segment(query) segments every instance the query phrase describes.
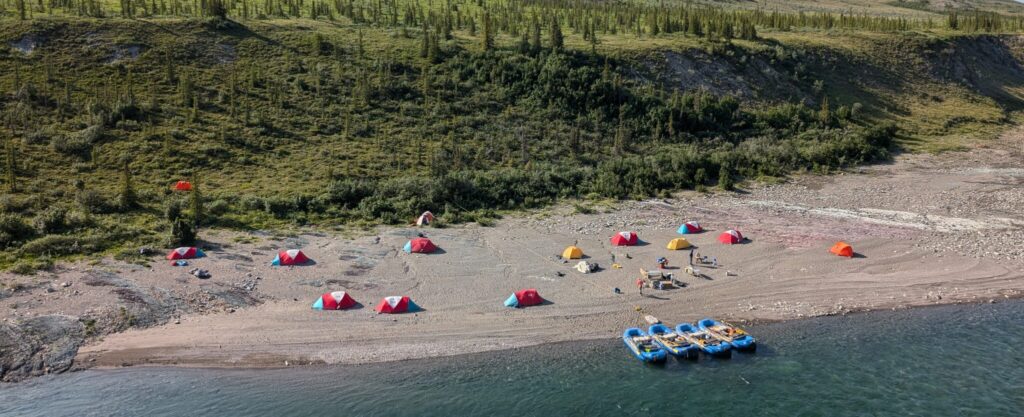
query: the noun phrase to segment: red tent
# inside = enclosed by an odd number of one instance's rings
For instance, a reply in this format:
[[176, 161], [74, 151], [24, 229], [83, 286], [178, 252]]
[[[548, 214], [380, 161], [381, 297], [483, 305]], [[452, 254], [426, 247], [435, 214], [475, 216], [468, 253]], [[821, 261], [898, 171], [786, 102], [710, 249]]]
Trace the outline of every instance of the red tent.
[[541, 304], [544, 300], [539, 294], [536, 289], [525, 289], [514, 293], [514, 304], [512, 297], [506, 301], [505, 305], [512, 307], [523, 307]]
[[377, 313], [391, 314], [401, 313], [420, 310], [417, 305], [407, 296], [390, 296], [382, 299], [376, 308]]
[[312, 308], [319, 310], [338, 310], [350, 308], [354, 306], [356, 302], [347, 292], [341, 291], [334, 291], [336, 292], [325, 293], [313, 304]]
[[736, 244], [742, 242], [744, 238], [742, 234], [738, 231], [730, 229], [720, 234], [718, 238], [718, 241], [725, 244]]
[[634, 232], [628, 232], [625, 231], [617, 233], [611, 237], [611, 244], [615, 246], [630, 246], [638, 244], [638, 235]]
[[837, 242], [830, 250], [830, 252], [839, 256], [853, 257], [854, 253], [852, 247], [848, 244], [844, 242]]
[[192, 186], [190, 182], [189, 181], [185, 181], [181, 180], [183, 181], [179, 181], [172, 187], [176, 191], [190, 191], [192, 190]]
[[290, 249], [292, 250], [280, 251], [276, 258], [272, 261], [272, 265], [300, 265], [310, 261], [302, 251], [297, 249]]
[[407, 243], [403, 249], [408, 253], [430, 253], [434, 252], [437, 248], [429, 239], [425, 238], [414, 238]]
[[194, 258], [203, 257], [204, 253], [196, 247], [179, 247], [169, 252], [166, 258], [169, 260], [192, 259]]

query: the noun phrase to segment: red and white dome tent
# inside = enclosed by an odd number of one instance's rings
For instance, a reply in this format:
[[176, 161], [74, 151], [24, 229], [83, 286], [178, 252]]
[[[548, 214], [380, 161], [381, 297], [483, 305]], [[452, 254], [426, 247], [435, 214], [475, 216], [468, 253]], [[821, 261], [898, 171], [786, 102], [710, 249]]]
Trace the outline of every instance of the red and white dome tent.
[[394, 314], [419, 311], [421, 309], [407, 296], [389, 296], [382, 299], [376, 308], [377, 314]]
[[719, 235], [718, 241], [724, 244], [736, 244], [741, 243], [745, 239], [743, 235], [738, 231], [733, 229], [729, 229]]
[[335, 292], [325, 293], [312, 305], [312, 309], [321, 310], [339, 310], [351, 308], [356, 305], [356, 301], [345, 291], [333, 291]]
[[169, 260], [177, 260], [198, 258], [205, 257], [205, 253], [196, 247], [179, 247], [169, 252], [166, 258]]
[[276, 266], [301, 265], [310, 262], [310, 260], [301, 250], [295, 249], [289, 249], [291, 250], [280, 251], [272, 262], [272, 265]]
[[632, 246], [638, 244], [638, 236], [636, 232], [626, 231], [622, 231], [617, 233], [611, 237], [611, 244], [615, 246]]

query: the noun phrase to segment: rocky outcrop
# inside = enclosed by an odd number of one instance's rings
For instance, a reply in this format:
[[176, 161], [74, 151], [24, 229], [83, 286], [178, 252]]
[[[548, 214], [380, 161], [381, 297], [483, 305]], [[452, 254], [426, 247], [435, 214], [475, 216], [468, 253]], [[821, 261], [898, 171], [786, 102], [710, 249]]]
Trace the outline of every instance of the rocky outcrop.
[[75, 356], [85, 337], [85, 326], [75, 317], [56, 315], [50, 315], [27, 319], [16, 325], [5, 323], [0, 325], [0, 381], [9, 382], [32, 376], [63, 372], [71, 368]]

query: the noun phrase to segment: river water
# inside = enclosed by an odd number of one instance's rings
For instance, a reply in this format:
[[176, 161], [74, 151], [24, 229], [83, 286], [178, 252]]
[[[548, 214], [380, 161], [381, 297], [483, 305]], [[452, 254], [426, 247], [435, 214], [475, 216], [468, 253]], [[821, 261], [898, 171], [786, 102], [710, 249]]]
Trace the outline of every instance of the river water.
[[760, 341], [758, 352], [721, 360], [702, 358], [694, 363], [671, 360], [664, 367], [639, 364], [617, 340], [556, 344], [501, 352], [381, 364], [264, 370], [144, 368], [87, 371], [35, 379], [24, 383], [0, 386], [0, 416], [383, 416], [660, 416], [723, 415], [812, 416], [945, 415], [1023, 416], [1024, 407], [1024, 302], [1017, 301], [988, 305], [952, 306], [818, 318], [748, 327]]

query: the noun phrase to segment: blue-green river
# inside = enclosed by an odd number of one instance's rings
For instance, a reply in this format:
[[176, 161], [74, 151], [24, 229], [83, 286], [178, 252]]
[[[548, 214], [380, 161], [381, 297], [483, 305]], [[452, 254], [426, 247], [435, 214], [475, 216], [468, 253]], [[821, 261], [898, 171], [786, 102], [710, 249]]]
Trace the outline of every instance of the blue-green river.
[[665, 366], [645, 366], [636, 361], [617, 340], [550, 345], [510, 351], [383, 364], [266, 370], [230, 370], [151, 368], [96, 370], [51, 376], [0, 387], [0, 416], [379, 416], [729, 416], [897, 416], [920, 415], [961, 416], [1024, 416], [1024, 302], [1016, 301], [990, 305], [950, 306], [895, 312], [880, 312], [759, 325], [747, 329], [759, 338], [760, 346], [755, 354], [737, 354], [727, 361], [702, 358], [696, 362], [671, 361]]

